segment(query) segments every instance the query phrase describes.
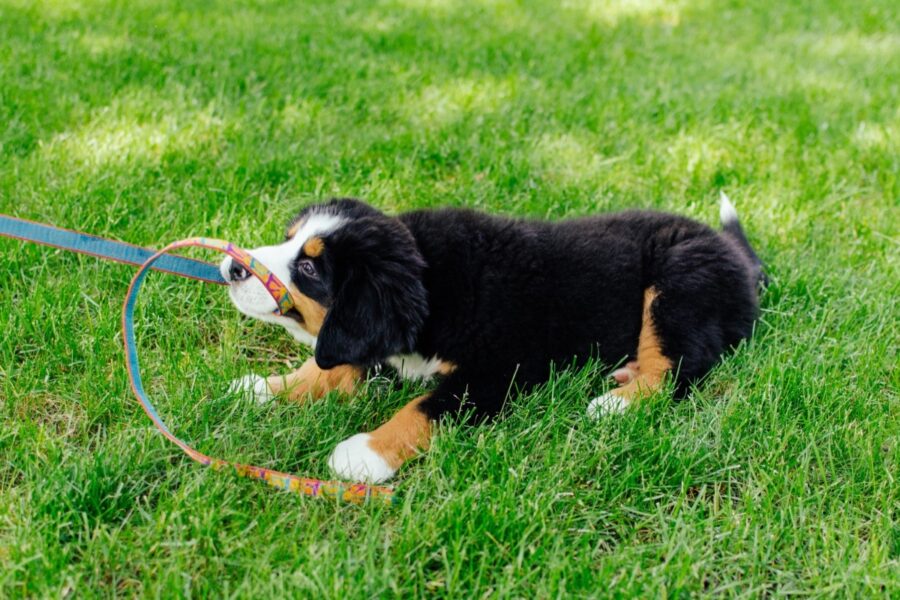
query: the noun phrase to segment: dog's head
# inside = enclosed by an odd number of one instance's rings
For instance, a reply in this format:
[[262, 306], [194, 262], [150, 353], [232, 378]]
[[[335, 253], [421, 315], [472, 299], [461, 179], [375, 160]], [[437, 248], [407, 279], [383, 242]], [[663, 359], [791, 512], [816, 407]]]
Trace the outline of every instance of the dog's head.
[[316, 363], [325, 370], [341, 364], [364, 366], [378, 363], [395, 354], [411, 352], [427, 314], [427, 299], [422, 280], [425, 263], [409, 230], [402, 222], [356, 200], [337, 199], [305, 208], [290, 223], [284, 243], [249, 250], [250, 254], [267, 266], [277, 277], [290, 286], [296, 307], [285, 316], [275, 315], [276, 303], [259, 281], [229, 257], [221, 263], [221, 271], [229, 285], [230, 298], [241, 312], [257, 319], [282, 325], [299, 340], [314, 347]]

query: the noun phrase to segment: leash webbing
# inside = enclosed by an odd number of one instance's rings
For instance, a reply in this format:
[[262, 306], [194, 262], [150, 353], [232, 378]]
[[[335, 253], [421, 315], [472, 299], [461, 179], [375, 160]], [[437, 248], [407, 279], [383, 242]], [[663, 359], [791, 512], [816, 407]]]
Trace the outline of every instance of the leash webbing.
[[228, 242], [206, 238], [192, 238], [175, 242], [156, 252], [128, 244], [6, 216], [0, 214], [0, 235], [33, 242], [130, 264], [139, 264], [140, 268], [131, 281], [122, 309], [122, 326], [126, 365], [132, 389], [143, 409], [160, 432], [193, 460], [216, 469], [232, 468], [238, 475], [261, 480], [273, 487], [313, 497], [323, 497], [358, 503], [375, 500], [390, 504], [394, 498], [392, 488], [356, 483], [349, 484], [301, 477], [258, 466], [233, 463], [201, 453], [173, 434], [165, 424], [144, 390], [140, 370], [134, 324], [134, 311], [139, 291], [151, 268], [211, 283], [225, 283], [215, 265], [187, 258], [170, 255], [171, 251], [187, 247], [203, 247], [228, 254], [262, 282], [277, 304], [276, 313], [283, 314], [293, 308], [293, 301], [288, 288], [272, 273], [248, 253]]
[[[126, 264], [140, 266], [153, 256], [154, 251], [124, 242], [107, 239], [92, 235], [0, 214], [0, 235], [20, 240], [27, 241]], [[210, 283], [225, 285], [226, 283], [215, 265], [185, 257], [166, 255], [155, 263], [153, 269]]]

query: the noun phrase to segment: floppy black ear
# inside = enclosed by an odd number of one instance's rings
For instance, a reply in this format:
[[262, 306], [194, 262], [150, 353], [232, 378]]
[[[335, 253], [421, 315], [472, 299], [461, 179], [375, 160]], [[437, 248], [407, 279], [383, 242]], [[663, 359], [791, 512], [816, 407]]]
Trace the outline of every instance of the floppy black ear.
[[320, 368], [327, 369], [344, 364], [367, 366], [382, 362], [391, 355], [412, 351], [427, 314], [427, 298], [422, 279], [425, 263], [408, 228], [398, 220], [380, 214], [350, 221], [328, 237], [328, 249], [333, 268], [334, 293], [332, 302], [318, 336], [315, 353], [316, 362]]

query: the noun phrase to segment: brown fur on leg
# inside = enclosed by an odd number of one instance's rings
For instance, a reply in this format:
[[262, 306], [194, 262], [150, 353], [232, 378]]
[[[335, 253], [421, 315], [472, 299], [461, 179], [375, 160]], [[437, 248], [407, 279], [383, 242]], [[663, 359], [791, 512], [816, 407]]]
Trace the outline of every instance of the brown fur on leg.
[[432, 427], [431, 420], [420, 410], [419, 406], [429, 395], [424, 395], [413, 400], [406, 405], [388, 421], [370, 433], [371, 437], [368, 442], [369, 447], [380, 455], [388, 464], [392, 468], [396, 470], [405, 462], [419, 453], [429, 448], [432, 434]]
[[649, 395], [662, 386], [666, 375], [672, 369], [672, 362], [662, 354], [660, 343], [652, 319], [652, 304], [659, 293], [652, 287], [645, 290], [644, 297], [642, 325], [639, 337], [636, 365], [634, 376], [619, 388], [614, 389], [611, 393], [624, 398], [628, 404], [635, 399]]
[[362, 377], [362, 370], [356, 367], [344, 365], [325, 370], [318, 368], [314, 358], [310, 358], [297, 370], [286, 375], [268, 377], [266, 381], [272, 393], [279, 395], [283, 395], [290, 400], [301, 401], [306, 398], [319, 399], [331, 391], [336, 390], [349, 394], [355, 389], [358, 382]]

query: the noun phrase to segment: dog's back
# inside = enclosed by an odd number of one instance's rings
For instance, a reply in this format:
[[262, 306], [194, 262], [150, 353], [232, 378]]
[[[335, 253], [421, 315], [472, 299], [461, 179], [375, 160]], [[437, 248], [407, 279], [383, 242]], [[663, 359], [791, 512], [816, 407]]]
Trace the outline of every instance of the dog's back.
[[[551, 363], [568, 364], [594, 356], [611, 365], [636, 354], [642, 320], [644, 290], [654, 287], [680, 305], [673, 313], [663, 313], [665, 332], [674, 338], [666, 344], [684, 353], [699, 344], [711, 358], [749, 335], [756, 312], [755, 279], [759, 270], [729, 235], [685, 217], [652, 211], [632, 211], [553, 222], [503, 218], [462, 209], [411, 212], [400, 217], [412, 233], [426, 262], [425, 284], [428, 291], [430, 313], [420, 338], [420, 352], [507, 371], [515, 367], [524, 381], [542, 381]], [[685, 382], [703, 375], [715, 361], [703, 360], [683, 373]], [[693, 292], [698, 286], [706, 290], [702, 295]], [[714, 321], [718, 324], [704, 327], [703, 321]], [[678, 342], [683, 338], [695, 340], [689, 343]]]

